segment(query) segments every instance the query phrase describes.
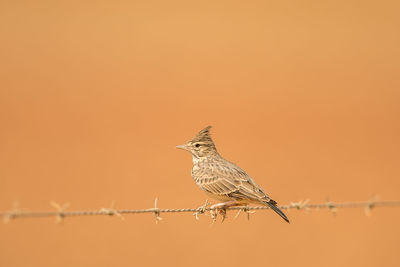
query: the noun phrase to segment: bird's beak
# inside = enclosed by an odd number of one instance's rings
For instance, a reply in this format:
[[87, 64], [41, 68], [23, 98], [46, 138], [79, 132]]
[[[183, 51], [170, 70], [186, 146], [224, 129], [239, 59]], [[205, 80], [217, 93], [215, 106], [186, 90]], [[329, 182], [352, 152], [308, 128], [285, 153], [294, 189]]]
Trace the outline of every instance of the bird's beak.
[[179, 149], [187, 150], [187, 149], [186, 145], [179, 145], [177, 146], [175, 147]]

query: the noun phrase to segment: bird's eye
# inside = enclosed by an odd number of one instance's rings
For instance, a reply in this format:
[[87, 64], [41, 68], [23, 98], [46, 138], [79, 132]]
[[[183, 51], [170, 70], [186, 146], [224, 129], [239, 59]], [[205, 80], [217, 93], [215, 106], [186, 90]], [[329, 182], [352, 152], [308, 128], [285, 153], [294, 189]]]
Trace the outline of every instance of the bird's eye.
[[198, 142], [196, 145], [195, 143], [195, 147], [198, 147], [196, 148], [200, 147], [200, 145]]

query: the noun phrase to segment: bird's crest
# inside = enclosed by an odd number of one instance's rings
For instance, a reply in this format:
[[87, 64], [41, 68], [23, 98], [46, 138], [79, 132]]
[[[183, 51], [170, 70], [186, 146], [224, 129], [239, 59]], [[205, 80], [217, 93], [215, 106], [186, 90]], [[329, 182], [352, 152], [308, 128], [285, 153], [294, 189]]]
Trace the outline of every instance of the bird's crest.
[[207, 144], [214, 144], [213, 140], [211, 139], [210, 132], [210, 128], [211, 130], [212, 126], [207, 126], [207, 127], [200, 131], [191, 141], [192, 142], [201, 142]]

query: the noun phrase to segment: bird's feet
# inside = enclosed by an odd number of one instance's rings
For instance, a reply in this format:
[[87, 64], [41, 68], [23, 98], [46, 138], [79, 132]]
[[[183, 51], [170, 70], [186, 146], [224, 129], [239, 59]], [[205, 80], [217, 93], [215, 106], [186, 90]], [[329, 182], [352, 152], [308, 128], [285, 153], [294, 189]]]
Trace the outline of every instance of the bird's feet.
[[226, 217], [226, 210], [231, 207], [241, 205], [239, 202], [235, 201], [227, 201], [229, 202], [218, 203], [211, 206], [210, 209], [211, 218], [213, 219], [213, 223], [215, 222], [218, 214], [222, 215], [222, 219], [221, 223], [223, 223]]

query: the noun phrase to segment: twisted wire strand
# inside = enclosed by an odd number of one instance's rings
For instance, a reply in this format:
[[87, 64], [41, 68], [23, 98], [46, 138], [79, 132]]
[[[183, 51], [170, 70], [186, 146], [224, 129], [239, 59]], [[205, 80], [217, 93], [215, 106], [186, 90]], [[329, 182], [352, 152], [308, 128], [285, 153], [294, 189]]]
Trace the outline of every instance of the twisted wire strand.
[[[21, 218], [54, 217], [55, 217], [61, 220], [66, 217], [81, 216], [90, 216], [107, 215], [107, 216], [127, 214], [136, 214], [153, 213], [156, 217], [156, 222], [162, 219], [160, 216], [161, 213], [194, 213], [194, 214], [198, 220], [197, 215], [209, 211], [215, 210], [215, 208], [207, 207], [208, 201], [202, 207], [196, 208], [163, 209], [157, 207], [157, 199], [156, 197], [154, 208], [142, 209], [107, 209], [103, 208], [98, 210], [69, 211], [65, 211], [66, 205], [63, 207], [53, 202], [52, 205], [58, 210], [54, 211], [22, 211], [16, 208], [12, 210], [4, 212], [0, 212], [0, 215], [4, 220], [6, 222], [12, 219]], [[372, 200], [368, 201], [350, 202], [329, 202], [312, 204], [307, 201], [293, 202], [286, 205], [281, 205], [278, 207], [285, 210], [294, 209], [300, 210], [323, 209], [330, 209], [333, 213], [339, 208], [365, 208], [367, 216], [372, 208], [379, 207], [400, 207], [400, 201], [376, 201]], [[271, 209], [267, 206], [243, 206], [241, 207], [231, 207], [226, 210], [243, 210], [247, 212], [251, 211]]]

